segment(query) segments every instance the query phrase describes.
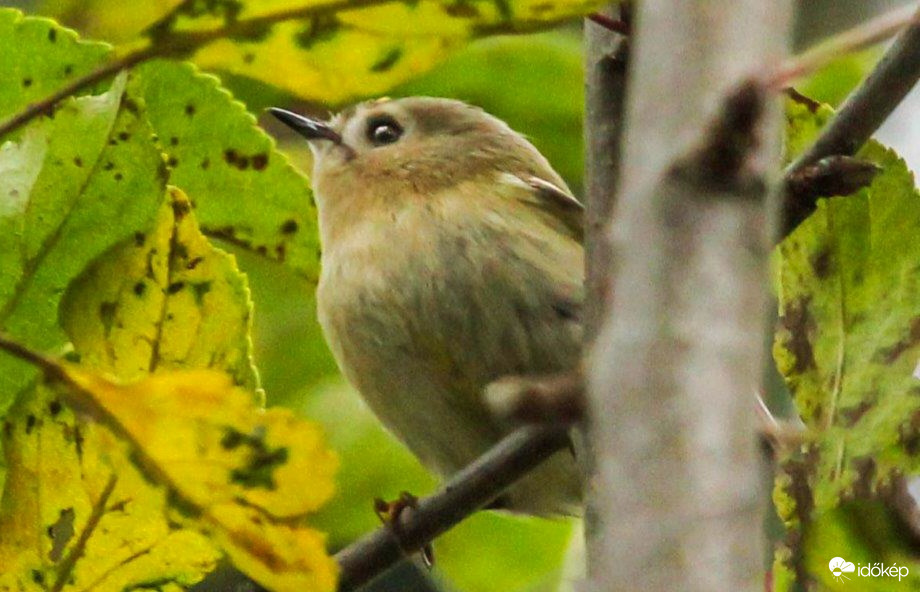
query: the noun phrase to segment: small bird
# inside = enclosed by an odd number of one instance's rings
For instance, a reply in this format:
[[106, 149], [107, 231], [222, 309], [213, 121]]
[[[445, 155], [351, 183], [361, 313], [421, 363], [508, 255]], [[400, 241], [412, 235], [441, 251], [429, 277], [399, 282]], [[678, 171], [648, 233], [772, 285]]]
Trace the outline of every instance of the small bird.
[[[584, 267], [582, 207], [548, 162], [529, 141], [498, 119], [459, 100], [415, 97], [370, 101], [348, 108], [325, 123], [281, 109], [270, 109], [273, 114], [308, 140], [314, 156], [312, 182], [318, 209], [322, 255], [317, 300], [319, 322], [338, 365], [378, 418], [431, 470], [447, 477], [491, 448], [510, 429], [484, 402], [483, 388], [501, 377], [551, 374], [575, 369], [580, 357]], [[563, 450], [507, 491], [499, 506], [515, 512], [540, 515], [577, 514], [581, 496], [579, 470], [571, 453]]]

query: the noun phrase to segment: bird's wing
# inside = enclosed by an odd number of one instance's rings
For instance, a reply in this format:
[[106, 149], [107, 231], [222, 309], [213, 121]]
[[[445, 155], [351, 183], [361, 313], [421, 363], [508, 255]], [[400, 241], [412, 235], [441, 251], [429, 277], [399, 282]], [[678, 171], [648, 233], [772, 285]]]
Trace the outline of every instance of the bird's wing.
[[517, 175], [510, 173], [505, 173], [503, 181], [526, 188], [526, 192], [521, 192], [521, 201], [536, 206], [562, 223], [579, 243], [583, 243], [584, 231], [584, 207], [568, 190], [539, 177], [531, 175]]

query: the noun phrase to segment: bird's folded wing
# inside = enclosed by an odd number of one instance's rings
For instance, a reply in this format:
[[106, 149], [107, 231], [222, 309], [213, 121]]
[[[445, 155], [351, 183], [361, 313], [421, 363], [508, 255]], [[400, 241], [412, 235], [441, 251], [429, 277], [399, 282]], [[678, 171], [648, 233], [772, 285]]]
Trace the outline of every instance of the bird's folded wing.
[[522, 201], [539, 208], [563, 223], [577, 241], [583, 244], [584, 228], [584, 207], [566, 188], [562, 188], [553, 183], [532, 175], [517, 175], [510, 173], [505, 173], [502, 181], [528, 189], [520, 193]]

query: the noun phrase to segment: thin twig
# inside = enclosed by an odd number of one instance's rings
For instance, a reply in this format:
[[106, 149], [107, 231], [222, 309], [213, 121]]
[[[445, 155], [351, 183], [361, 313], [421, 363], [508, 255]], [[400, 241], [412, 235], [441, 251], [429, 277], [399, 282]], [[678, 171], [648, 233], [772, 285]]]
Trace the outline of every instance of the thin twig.
[[[459, 522], [498, 497], [504, 490], [552, 455], [569, 446], [568, 429], [561, 425], [532, 425], [519, 428], [504, 438], [488, 452], [451, 478], [438, 493], [420, 500], [416, 508], [410, 508], [401, 513], [398, 528], [383, 527], [337, 553], [336, 558], [341, 568], [339, 592], [348, 592], [369, 581]], [[399, 531], [398, 539], [393, 531]]]
[[[585, 345], [590, 344], [602, 325], [612, 292], [609, 278], [610, 264], [613, 253], [608, 232], [608, 223], [615, 204], [615, 192], [620, 176], [619, 164], [622, 147], [621, 139], [623, 128], [630, 47], [628, 36], [611, 34], [604, 27], [586, 26], [584, 31], [585, 43], [585, 118], [592, 123], [585, 125], [585, 290], [583, 320]], [[628, 24], [632, 22], [630, 4], [625, 0], [617, 6], [609, 5], [604, 10], [604, 16]]]
[[283, 21], [310, 18], [329, 15], [337, 12], [393, 3], [400, 0], [337, 0], [330, 3], [297, 8], [232, 22], [215, 29], [204, 31], [183, 32], [164, 34], [156, 39], [152, 45], [131, 52], [75, 80], [43, 99], [29, 105], [21, 111], [0, 124], [0, 138], [37, 117], [51, 112], [57, 103], [123, 70], [154, 58], [186, 55], [213, 41], [228, 37], [258, 36], [264, 34], [267, 27]]
[[787, 87], [792, 80], [815, 72], [843, 54], [859, 51], [886, 40], [895, 35], [908, 25], [916, 24], [918, 19], [915, 6], [904, 6], [892, 10], [834, 36], [786, 61], [767, 77], [768, 85], [777, 91]]
[[608, 15], [596, 12], [588, 15], [587, 19], [605, 28], [610, 31], [617, 33], [624, 36], [629, 36], [630, 32], [630, 25], [626, 20], [614, 18]]
[[[836, 155], [853, 156], [902, 101], [920, 78], [920, 22], [915, 18], [910, 26], [900, 35], [866, 79], [844, 102], [833, 119], [823, 130], [814, 144], [797, 158], [786, 170], [784, 176], [788, 180], [805, 168], [827, 157]], [[816, 204], [816, 196], [810, 196], [805, 200], [786, 199], [783, 235], [787, 234], [813, 212]]]

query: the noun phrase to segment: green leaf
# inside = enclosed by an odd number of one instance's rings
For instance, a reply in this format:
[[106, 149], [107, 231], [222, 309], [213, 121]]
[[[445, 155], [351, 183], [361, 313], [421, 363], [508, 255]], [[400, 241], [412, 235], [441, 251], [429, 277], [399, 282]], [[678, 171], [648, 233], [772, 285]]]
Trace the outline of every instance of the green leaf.
[[[872, 141], [858, 155], [878, 165], [882, 171], [868, 188], [850, 196], [820, 200], [817, 211], [780, 244], [775, 254], [775, 280], [781, 315], [773, 353], [808, 431], [807, 442], [802, 450], [784, 459], [776, 490], [777, 508], [791, 530], [790, 547], [778, 554], [778, 570], [814, 570], [809, 577], [825, 580], [827, 560], [842, 554], [840, 546], [827, 545], [817, 526], [827, 515], [853, 499], [876, 500], [880, 506], [900, 484], [900, 477], [918, 473], [920, 444], [920, 253], [917, 231], [920, 226], [920, 198], [912, 175], [896, 153]], [[800, 150], [829, 117], [829, 107], [799, 101], [790, 105], [787, 147], [790, 154]], [[872, 561], [910, 561], [898, 554], [894, 539]], [[869, 539], [844, 548], [856, 556]], [[824, 565], [806, 558], [826, 556]], [[910, 562], [911, 570], [920, 569], [920, 563]]]
[[[38, 350], [48, 350], [62, 345], [67, 341], [57, 325], [58, 303], [70, 281], [90, 262], [110, 247], [146, 227], [164, 191], [166, 175], [160, 154], [151, 139], [152, 131], [144, 118], [142, 102], [123, 97], [124, 79], [120, 77], [106, 94], [67, 100], [57, 109], [54, 119], [43, 118], [30, 125], [18, 141], [6, 143], [0, 150], [0, 194], [3, 198], [0, 218], [0, 329]], [[4, 409], [34, 375], [33, 369], [6, 356], [0, 356], [0, 409]]]
[[286, 264], [307, 277], [314, 278], [318, 275], [319, 246], [315, 207], [308, 180], [295, 170], [284, 155], [276, 151], [273, 140], [256, 125], [255, 118], [221, 86], [215, 77], [201, 74], [189, 64], [155, 60], [138, 68], [131, 89], [144, 98], [148, 115], [170, 166], [170, 182], [182, 188], [195, 206], [197, 217], [205, 234], [220, 238]]
[[790, 91], [785, 106], [784, 154], [783, 159], [784, 163], [789, 163], [813, 143], [821, 129], [827, 124], [834, 115], [834, 111], [827, 105], [813, 100], [794, 91]]
[[60, 26], [49, 19], [25, 17], [18, 10], [0, 7], [0, 40], [4, 49], [0, 54], [0, 119], [5, 119], [30, 103], [42, 99], [75, 78], [92, 70], [112, 55], [112, 48], [109, 44], [79, 40], [75, 32]]
[[153, 225], [106, 252], [70, 284], [60, 305], [60, 321], [83, 365], [123, 381], [139, 380], [156, 371], [201, 368], [219, 369], [250, 390], [258, 390], [258, 378], [251, 354], [250, 330], [252, 307], [246, 277], [237, 269], [234, 257], [212, 246], [200, 232], [186, 196], [175, 188], [169, 187]]
[[836, 108], [857, 85], [866, 77], [883, 53], [883, 47], [874, 47], [863, 51], [845, 54], [838, 57], [821, 69], [803, 81], [796, 83], [796, 88], [805, 95], [817, 101], [828, 104]]

